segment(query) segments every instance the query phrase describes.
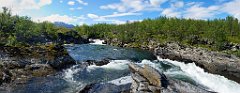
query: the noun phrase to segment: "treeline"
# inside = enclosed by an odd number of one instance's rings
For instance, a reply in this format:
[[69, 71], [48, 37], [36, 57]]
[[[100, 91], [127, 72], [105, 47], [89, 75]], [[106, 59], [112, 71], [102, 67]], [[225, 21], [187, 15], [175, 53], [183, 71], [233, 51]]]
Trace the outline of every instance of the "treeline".
[[58, 43], [62, 44], [67, 43], [80, 43], [87, 42], [87, 38], [101, 38], [106, 40], [109, 42], [117, 43], [115, 44], [120, 45], [128, 44], [129, 46], [136, 47], [146, 46], [150, 44], [156, 44], [170, 42], [177, 42], [182, 44], [195, 46], [204, 47], [208, 48], [212, 50], [228, 50], [234, 45], [240, 44], [240, 24], [237, 18], [229, 16], [224, 19], [200, 20], [193, 19], [175, 18], [169, 18], [164, 16], [153, 19], [146, 19], [140, 22], [127, 22], [129, 23], [119, 25], [115, 24], [108, 24], [104, 23], [91, 25], [85, 25], [77, 26], [72, 29], [67, 29], [69, 28], [55, 26], [53, 23], [48, 22], [36, 23], [32, 21], [29, 17], [22, 17], [15, 15], [11, 15], [11, 12], [7, 8], [3, 8], [3, 11], [0, 15], [0, 45], [11, 46], [34, 45], [50, 43]]
[[85, 25], [75, 27], [75, 30], [82, 36], [90, 38], [102, 38], [106, 40], [114, 40], [121, 44], [129, 44], [138, 47], [143, 45], [147, 45], [150, 43], [159, 43], [172, 42], [176, 42], [189, 45], [206, 47], [210, 48], [214, 50], [224, 50], [228, 49], [231, 45], [236, 44], [240, 44], [240, 25], [238, 19], [230, 16], [229, 16], [224, 19], [204, 20], [187, 19], [181, 18], [177, 18], [159, 17], [155, 19], [146, 19], [141, 22], [136, 22], [123, 24], [119, 25], [109, 24], [96, 24], [91, 26]]
[[10, 11], [6, 8], [4, 6], [2, 14], [1, 12], [0, 15], [0, 45], [3, 46], [23, 46], [36, 45], [40, 45], [50, 43], [56, 43], [60, 44], [67, 43], [79, 43], [88, 42], [80, 37], [82, 36], [79, 36], [78, 32], [71, 30], [73, 29], [68, 29], [64, 27], [58, 27], [56, 26], [52, 23], [48, 22], [36, 23], [32, 21], [31, 20], [30, 18], [25, 16], [23, 17], [16, 15], [12, 15]]

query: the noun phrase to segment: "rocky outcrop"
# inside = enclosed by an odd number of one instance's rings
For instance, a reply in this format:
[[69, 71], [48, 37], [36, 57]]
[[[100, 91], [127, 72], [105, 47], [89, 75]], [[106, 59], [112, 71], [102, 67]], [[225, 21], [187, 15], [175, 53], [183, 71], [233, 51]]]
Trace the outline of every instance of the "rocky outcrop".
[[[165, 80], [166, 82], [166, 79], [161, 77], [160, 73], [159, 73], [154, 69], [146, 65], [145, 64], [143, 68], [137, 65], [131, 64], [129, 64], [129, 67], [132, 73], [133, 83], [132, 81], [131, 91], [134, 93], [144, 93], [146, 92], [159, 93], [161, 92], [161, 88], [162, 84], [161, 80]], [[163, 74], [162, 76], [164, 77]]]
[[70, 57], [62, 45], [51, 45], [47, 46], [43, 46], [23, 47], [0, 47], [0, 82], [3, 83], [15, 82], [16, 83], [23, 83], [29, 79], [33, 77], [45, 77], [49, 75], [53, 75], [56, 71], [69, 67], [77, 63]]
[[147, 65], [144, 65], [144, 67], [141, 67], [137, 65], [133, 64], [129, 64], [129, 67], [132, 73], [132, 77], [133, 81], [131, 87], [131, 92], [134, 93], [212, 93], [208, 91], [198, 87], [182, 81], [176, 80], [169, 78], [167, 78], [164, 74], [159, 72], [153, 68]]
[[190, 63], [194, 62], [197, 65], [203, 68], [207, 71], [211, 73], [218, 74], [222, 75], [229, 79], [233, 80], [239, 83], [240, 83], [240, 58], [239, 58], [235, 56], [217, 52], [209, 51], [205, 49], [200, 48], [188, 47], [182, 46], [178, 44], [174, 43], [169, 43], [164, 46], [160, 46], [157, 48], [155, 50], [156, 55], [162, 57], [160, 58], [165, 58], [173, 60], [181, 61], [186, 63]]

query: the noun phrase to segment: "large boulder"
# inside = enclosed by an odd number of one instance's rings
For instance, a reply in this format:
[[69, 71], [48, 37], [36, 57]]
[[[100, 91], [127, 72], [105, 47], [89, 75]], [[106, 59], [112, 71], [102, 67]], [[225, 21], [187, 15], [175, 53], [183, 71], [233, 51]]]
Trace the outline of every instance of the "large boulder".
[[137, 65], [133, 64], [129, 64], [129, 68], [131, 69], [133, 81], [131, 87], [131, 92], [134, 93], [211, 93], [211, 92], [204, 89], [190, 84], [185, 82], [168, 78], [162, 73], [147, 65], [144, 65], [144, 67], [141, 67]]

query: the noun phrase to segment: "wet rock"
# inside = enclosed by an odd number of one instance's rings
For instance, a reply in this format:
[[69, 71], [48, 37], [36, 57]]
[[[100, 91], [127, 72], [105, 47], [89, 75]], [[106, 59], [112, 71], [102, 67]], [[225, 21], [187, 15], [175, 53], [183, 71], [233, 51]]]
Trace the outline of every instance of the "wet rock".
[[32, 62], [21, 60], [17, 60], [14, 58], [12, 58], [8, 60], [3, 60], [3, 64], [6, 68], [10, 69], [23, 68], [27, 65], [30, 65], [31, 63]]
[[142, 77], [137, 73], [133, 74], [132, 73], [133, 80], [135, 80], [137, 82], [147, 82], [147, 79], [146, 79]]
[[44, 77], [49, 75], [53, 75], [56, 71], [57, 70], [61, 70], [65, 68], [69, 67], [75, 64], [75, 62], [68, 54], [64, 47], [60, 45], [49, 45], [47, 46], [40, 46], [20, 47], [0, 47], [0, 74], [0, 81], [9, 83], [13, 82], [18, 83], [24, 83], [29, 79], [33, 77]]
[[51, 54], [52, 51], [52, 55], [51, 56], [50, 54], [50, 59], [47, 60], [47, 64], [48, 64], [54, 68], [55, 69], [60, 70], [71, 67], [71, 66], [76, 64], [75, 60], [70, 56], [65, 48], [61, 45], [57, 45], [53, 47], [51, 52], [49, 53]]
[[117, 85], [109, 83], [98, 83], [94, 84], [91, 84], [87, 85], [82, 89], [77, 93], [129, 93], [130, 88], [131, 84], [121, 85]]
[[147, 65], [146, 66], [145, 64], [143, 68], [137, 65], [131, 64], [129, 64], [129, 68], [134, 72], [139, 74], [131, 75], [133, 76], [137, 76], [133, 78], [137, 78], [140, 79], [142, 78], [138, 78], [142, 76], [146, 79], [147, 79], [150, 84], [156, 86], [161, 86], [161, 76], [158, 71], [157, 71], [151, 67]]
[[[137, 65], [133, 64], [129, 64], [129, 67], [132, 73], [132, 77], [134, 81], [133, 82], [137, 84], [132, 84], [131, 89], [133, 93], [147, 92], [151, 92], [160, 93], [159, 87], [160, 89], [161, 87], [161, 76], [158, 71], [157, 71], [151, 67], [147, 66], [149, 65], [144, 65], [144, 67], [141, 67]], [[154, 86], [156, 87], [151, 87]]]
[[[211, 93], [211, 92], [204, 89], [200, 87], [192, 85], [189, 83], [184, 82], [182, 81], [176, 80], [169, 78], [167, 78], [164, 74], [159, 72], [153, 68], [147, 65], [144, 65], [144, 67], [141, 67], [137, 65], [133, 64], [129, 64], [129, 68], [131, 69], [133, 81], [131, 87], [131, 92], [134, 93]], [[147, 80], [145, 82], [144, 78], [145, 79]], [[144, 79], [142, 79], [143, 77]]]
[[35, 77], [42, 77], [53, 74], [55, 71], [52, 67], [46, 64], [32, 64], [34, 65], [30, 65], [25, 68], [26, 71], [30, 73], [28, 74], [30, 74]]
[[111, 60], [107, 59], [104, 59], [100, 61], [94, 60], [89, 60], [85, 61], [89, 64], [87, 65], [92, 65], [101, 66], [106, 65], [111, 62], [108, 62]]
[[182, 46], [178, 44], [174, 43], [169, 43], [164, 46], [160, 46], [157, 48], [155, 50], [156, 55], [162, 57], [160, 58], [165, 58], [173, 60], [182, 61], [180, 62], [190, 63], [194, 62], [195, 63], [202, 68], [208, 72], [222, 75], [229, 79], [233, 80], [239, 83], [240, 83], [240, 58], [239, 58], [235, 56], [217, 52], [209, 51], [205, 49], [200, 48], [188, 47]]
[[11, 76], [12, 76], [10, 72], [8, 70], [0, 69], [0, 85], [3, 83], [7, 83], [11, 82]]
[[58, 70], [60, 70], [71, 67], [71, 66], [76, 64], [75, 60], [71, 57], [68, 55], [62, 55], [58, 57], [57, 57], [53, 60], [48, 62], [49, 65], [54, 68]]

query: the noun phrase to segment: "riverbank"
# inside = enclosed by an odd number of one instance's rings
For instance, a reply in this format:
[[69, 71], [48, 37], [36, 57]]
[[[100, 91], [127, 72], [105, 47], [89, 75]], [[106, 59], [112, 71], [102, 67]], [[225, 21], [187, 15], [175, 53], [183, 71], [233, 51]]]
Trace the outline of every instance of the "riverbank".
[[74, 60], [70, 57], [65, 49], [62, 45], [46, 45], [48, 46], [43, 46], [20, 47], [16, 47], [4, 46], [0, 47], [0, 75], [0, 80], [1, 84], [8, 83], [18, 84], [19, 83], [24, 83], [33, 77], [44, 77], [55, 74], [58, 71], [71, 66], [75, 64], [75, 60]]
[[193, 62], [198, 66], [202, 68], [206, 71], [210, 73], [217, 74], [224, 76], [229, 79], [237, 82], [240, 83], [240, 79], [239, 81], [240, 75], [240, 58], [236, 57], [237, 56], [222, 53], [213, 51], [209, 51], [205, 49], [201, 48], [192, 47], [186, 46], [182, 46], [178, 44], [174, 43], [167, 43], [166, 45], [157, 47], [154, 52], [156, 55], [161, 57], [162, 58], [174, 60], [187, 63], [193, 63]]
[[116, 40], [110, 40], [112, 41], [107, 40], [107, 44], [112, 45], [123, 47], [134, 47], [152, 51], [155, 55], [160, 57], [166, 59], [174, 60], [186, 63], [194, 63], [198, 66], [202, 68], [206, 71], [210, 73], [217, 74], [221, 75], [229, 79], [237, 82], [240, 83], [240, 79], [239, 81], [240, 75], [240, 58], [234, 55], [232, 55], [215, 51], [211, 51], [203, 48], [183, 45], [176, 43], [154, 44], [156, 43], [152, 42], [149, 42], [149, 44], [141, 46], [136, 47], [131, 44], [122, 44], [120, 43]]

